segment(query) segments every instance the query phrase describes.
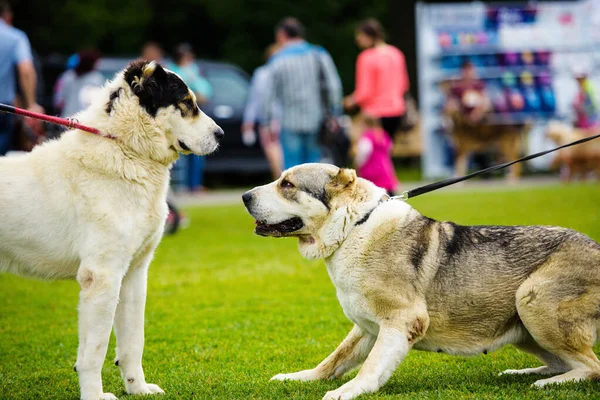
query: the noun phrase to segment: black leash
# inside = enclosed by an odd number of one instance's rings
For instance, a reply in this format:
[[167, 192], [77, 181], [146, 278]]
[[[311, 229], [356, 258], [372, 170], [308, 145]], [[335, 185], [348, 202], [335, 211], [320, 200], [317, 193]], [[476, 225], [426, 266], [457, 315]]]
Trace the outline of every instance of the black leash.
[[550, 150], [540, 152], [523, 157], [513, 161], [497, 165], [460, 177], [451, 178], [436, 182], [410, 190], [403, 192], [401, 195], [392, 197], [393, 198], [405, 201], [411, 198], [440, 189], [447, 186], [473, 178], [480, 175], [503, 169], [517, 163], [533, 159], [556, 151], [571, 146], [587, 142], [600, 137], [600, 133], [593, 136], [578, 140], [558, 147]]

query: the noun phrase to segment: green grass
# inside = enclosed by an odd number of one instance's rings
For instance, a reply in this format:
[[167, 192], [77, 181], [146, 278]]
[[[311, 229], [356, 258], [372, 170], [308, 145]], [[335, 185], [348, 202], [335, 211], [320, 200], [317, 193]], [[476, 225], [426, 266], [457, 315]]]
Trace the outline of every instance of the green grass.
[[[269, 382], [269, 378], [277, 373], [312, 368], [333, 350], [351, 328], [340, 307], [322, 261], [310, 262], [302, 259], [293, 240], [259, 238], [252, 234], [253, 221], [240, 206], [189, 209], [192, 227], [177, 235], [163, 240], [150, 271], [146, 321], [145, 371], [148, 381], [159, 384], [166, 392], [164, 399], [282, 399], [321, 399], [325, 392], [341, 385], [350, 377], [324, 382]], [[78, 399], [78, 381], [73, 369], [77, 345], [77, 284], [69, 281], [43, 282], [2, 274], [0, 282], [0, 399]], [[517, 376], [497, 377], [498, 372], [508, 368], [522, 368], [540, 365], [536, 359], [509, 346], [491, 354], [469, 358], [413, 351], [380, 392], [363, 398], [391, 399], [438, 398], [467, 399], [530, 399], [600, 397], [599, 383], [589, 382], [539, 390], [529, 389], [538, 376]], [[462, 224], [554, 224], [574, 228], [600, 241], [599, 185], [581, 184], [574, 186], [487, 192], [439, 192], [411, 200], [411, 204], [426, 215], [439, 219], [450, 219]], [[113, 338], [103, 373], [104, 389], [126, 399], [118, 370], [113, 364], [114, 344]]]
[[418, 167], [408, 166], [404, 166], [400, 167], [396, 167], [395, 171], [397, 177], [400, 182], [417, 182], [422, 180], [421, 169]]

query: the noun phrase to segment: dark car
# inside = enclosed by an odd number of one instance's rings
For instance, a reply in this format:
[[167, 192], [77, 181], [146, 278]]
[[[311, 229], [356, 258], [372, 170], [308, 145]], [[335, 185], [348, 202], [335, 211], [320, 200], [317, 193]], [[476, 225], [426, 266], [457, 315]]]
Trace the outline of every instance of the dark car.
[[[218, 151], [206, 158], [205, 174], [213, 175], [261, 175], [269, 173], [269, 167], [261, 147], [258, 143], [249, 147], [244, 145], [241, 138], [241, 128], [243, 113], [249, 89], [249, 76], [237, 66], [228, 63], [200, 60], [197, 63], [203, 76], [209, 81], [213, 89], [213, 97], [205, 104], [201, 106], [202, 110], [218, 124], [225, 132], [225, 136]], [[111, 79], [116, 73], [126, 67], [133, 58], [104, 58], [99, 61], [98, 69], [105, 75], [107, 79]], [[46, 81], [53, 84], [64, 66], [64, 62], [59, 63], [54, 59], [45, 66]], [[52, 87], [50, 86], [46, 99], [51, 101], [51, 93]]]

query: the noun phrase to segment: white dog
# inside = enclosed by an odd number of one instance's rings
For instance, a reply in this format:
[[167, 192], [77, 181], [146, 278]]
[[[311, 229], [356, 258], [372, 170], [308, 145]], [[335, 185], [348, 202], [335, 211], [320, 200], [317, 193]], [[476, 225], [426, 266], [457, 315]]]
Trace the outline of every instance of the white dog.
[[102, 89], [88, 109], [76, 116], [78, 120], [111, 136], [96, 135], [76, 130], [69, 131], [59, 139], [39, 146], [27, 155], [0, 159], [0, 271], [52, 279], [76, 278], [81, 287], [79, 309], [79, 348], [75, 368], [79, 376], [82, 400], [115, 399], [113, 394], [103, 392], [101, 374], [113, 323], [117, 341], [116, 364], [120, 369], [128, 394], [163, 393], [160, 387], [146, 382], [142, 366], [144, 338], [144, 314], [148, 269], [155, 249], [161, 238], [167, 211], [166, 198], [170, 166], [177, 158], [179, 152], [203, 155], [216, 150], [224, 131], [197, 108], [194, 95], [177, 75], [152, 62], [137, 61], [121, 72]]

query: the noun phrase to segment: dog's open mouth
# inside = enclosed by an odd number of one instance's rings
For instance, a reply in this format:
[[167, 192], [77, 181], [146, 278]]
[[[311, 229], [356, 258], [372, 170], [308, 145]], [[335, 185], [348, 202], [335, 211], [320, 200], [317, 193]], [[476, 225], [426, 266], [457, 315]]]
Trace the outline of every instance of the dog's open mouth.
[[191, 151], [191, 150], [182, 140], [178, 140], [178, 144], [180, 148], [184, 151], [192, 152]]
[[280, 237], [292, 233], [301, 229], [304, 225], [301, 218], [295, 217], [276, 224], [268, 224], [263, 221], [256, 221], [255, 234], [262, 236], [269, 236]]

